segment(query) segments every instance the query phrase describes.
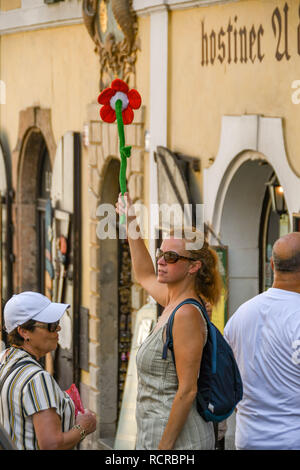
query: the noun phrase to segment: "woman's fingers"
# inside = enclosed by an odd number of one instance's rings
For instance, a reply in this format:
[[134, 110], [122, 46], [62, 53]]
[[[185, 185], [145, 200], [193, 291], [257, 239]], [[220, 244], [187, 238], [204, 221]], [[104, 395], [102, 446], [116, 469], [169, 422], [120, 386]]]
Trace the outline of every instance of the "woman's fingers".
[[116, 210], [118, 214], [126, 214], [124, 213], [128, 212], [129, 208], [132, 204], [130, 198], [128, 194], [128, 192], [127, 192], [122, 195], [122, 193], [119, 193], [118, 202], [117, 200], [116, 206]]

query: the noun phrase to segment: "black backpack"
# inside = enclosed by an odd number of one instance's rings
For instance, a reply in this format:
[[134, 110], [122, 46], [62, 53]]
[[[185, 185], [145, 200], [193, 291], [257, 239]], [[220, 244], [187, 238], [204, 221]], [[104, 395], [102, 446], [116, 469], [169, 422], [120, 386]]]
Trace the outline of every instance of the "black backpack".
[[170, 316], [167, 324], [166, 339], [163, 350], [162, 358], [167, 359], [167, 349], [171, 349], [174, 364], [175, 360], [173, 348], [172, 327], [175, 313], [183, 304], [193, 304], [200, 308], [207, 323], [207, 331], [208, 329], [207, 341], [204, 347], [201, 361], [200, 372], [198, 379], [198, 389], [196, 398], [198, 411], [205, 421], [221, 422], [230, 416], [234, 410], [238, 402], [242, 399], [243, 389], [240, 373], [231, 348], [215, 325], [209, 319], [204, 304], [202, 304], [195, 299], [189, 298], [179, 304], [174, 310]]

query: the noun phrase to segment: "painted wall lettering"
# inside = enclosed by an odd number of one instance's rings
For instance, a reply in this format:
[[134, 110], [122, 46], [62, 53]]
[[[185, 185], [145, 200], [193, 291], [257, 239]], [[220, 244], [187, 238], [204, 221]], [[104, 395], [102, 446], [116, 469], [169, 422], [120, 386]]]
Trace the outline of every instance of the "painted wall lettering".
[[[274, 40], [274, 57], [277, 61], [290, 60], [291, 56], [289, 48], [289, 35], [292, 33], [289, 29], [289, 19], [290, 9], [287, 1], [282, 8], [276, 7], [271, 14], [270, 21], [265, 24], [252, 24], [248, 25], [240, 24], [238, 16], [230, 17], [227, 22], [217, 29], [209, 29], [205, 23], [204, 18], [201, 22], [200, 34], [201, 46], [201, 65], [204, 66], [219, 64], [235, 64], [260, 63], [264, 60], [266, 53], [263, 47], [263, 41], [266, 34], [271, 35]], [[300, 2], [298, 9], [299, 22], [297, 29], [297, 51], [300, 56]]]
[[216, 59], [221, 63], [225, 62], [229, 64], [233, 63], [247, 63], [249, 59], [253, 63], [256, 61], [262, 61], [264, 57], [262, 53], [262, 37], [264, 33], [264, 29], [261, 24], [256, 28], [254, 24], [249, 29], [245, 26], [241, 27], [238, 26], [238, 18], [236, 15], [232, 21], [230, 17], [226, 28], [221, 27], [217, 32], [213, 29], [209, 34], [205, 29], [204, 20], [201, 24], [201, 48], [202, 56], [201, 65], [213, 65]]
[[[277, 40], [277, 45], [276, 49], [275, 56], [278, 61], [280, 61], [283, 59], [284, 55], [288, 61], [291, 57], [288, 51], [288, 5], [286, 2], [283, 9], [284, 13], [284, 22], [283, 20], [279, 8], [275, 9], [272, 16], [272, 26], [275, 37]], [[283, 52], [279, 52], [282, 47], [283, 42]]]

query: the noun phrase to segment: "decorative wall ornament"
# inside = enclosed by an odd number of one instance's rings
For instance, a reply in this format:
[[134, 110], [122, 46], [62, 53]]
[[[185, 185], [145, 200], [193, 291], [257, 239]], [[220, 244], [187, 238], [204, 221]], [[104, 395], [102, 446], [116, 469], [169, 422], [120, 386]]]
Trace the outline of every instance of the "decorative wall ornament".
[[137, 56], [137, 52], [140, 48], [137, 36], [137, 18], [135, 13], [132, 8], [132, 0], [83, 0], [83, 19], [89, 34], [96, 46], [94, 51], [99, 54], [100, 62], [100, 74], [99, 89], [102, 90], [110, 85], [112, 79], [118, 77], [135, 87], [135, 65]]

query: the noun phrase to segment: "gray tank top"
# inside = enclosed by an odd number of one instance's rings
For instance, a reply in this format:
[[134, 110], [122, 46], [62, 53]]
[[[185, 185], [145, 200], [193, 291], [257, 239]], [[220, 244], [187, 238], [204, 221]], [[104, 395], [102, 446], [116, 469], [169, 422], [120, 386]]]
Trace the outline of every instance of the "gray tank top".
[[[138, 391], [137, 396], [136, 416], [137, 426], [137, 435], [136, 450], [153, 450], [157, 449], [169, 417], [174, 398], [178, 388], [178, 381], [175, 367], [170, 350], [168, 350], [167, 360], [162, 359], [162, 354], [164, 341], [166, 324], [157, 330], [154, 329], [140, 347], [137, 354]], [[196, 401], [194, 401], [184, 426], [176, 441], [174, 450], [209, 450], [214, 449], [214, 435], [213, 424], [205, 422], [198, 413], [196, 407]]]

